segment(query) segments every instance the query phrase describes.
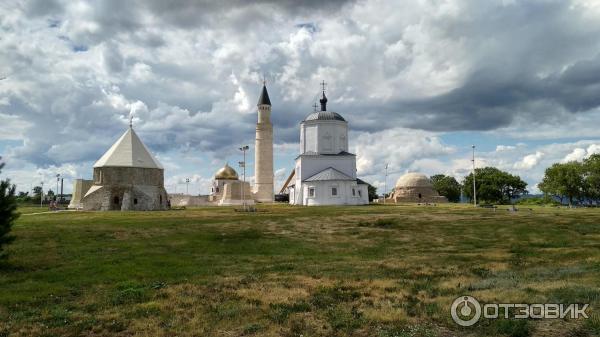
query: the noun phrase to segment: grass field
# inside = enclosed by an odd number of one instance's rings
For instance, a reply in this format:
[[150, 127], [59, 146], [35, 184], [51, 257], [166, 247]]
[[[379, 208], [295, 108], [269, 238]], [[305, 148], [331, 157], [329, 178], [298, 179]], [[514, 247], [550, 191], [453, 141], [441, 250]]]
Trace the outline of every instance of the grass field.
[[[159, 212], [68, 212], [34, 215], [39, 209], [25, 208], [13, 231], [17, 239], [9, 248], [10, 260], [0, 268], [0, 336], [401, 336], [600, 336], [600, 246], [600, 210], [541, 208], [513, 213], [453, 205], [432, 207], [406, 206], [323, 207], [260, 206], [257, 214], [242, 214], [230, 208], [206, 208]], [[469, 294], [484, 302], [519, 303], [590, 303], [588, 320], [483, 320], [473, 327], [461, 328], [451, 320], [449, 307], [456, 296]]]

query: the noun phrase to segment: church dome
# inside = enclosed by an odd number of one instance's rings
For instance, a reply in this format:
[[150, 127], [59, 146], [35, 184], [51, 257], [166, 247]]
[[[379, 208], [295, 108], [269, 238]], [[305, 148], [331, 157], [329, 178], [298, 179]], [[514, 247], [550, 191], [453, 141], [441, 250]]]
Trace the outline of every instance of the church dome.
[[214, 177], [214, 179], [219, 180], [236, 180], [238, 179], [238, 175], [236, 171], [227, 164], [224, 167], [217, 171]]
[[433, 187], [429, 179], [425, 174], [419, 173], [414, 172], [405, 174], [398, 179], [396, 183], [396, 188], [424, 187]]
[[321, 120], [332, 120], [345, 121], [345, 119], [339, 114], [335, 112], [329, 111], [320, 111], [312, 113], [306, 117], [304, 121]]

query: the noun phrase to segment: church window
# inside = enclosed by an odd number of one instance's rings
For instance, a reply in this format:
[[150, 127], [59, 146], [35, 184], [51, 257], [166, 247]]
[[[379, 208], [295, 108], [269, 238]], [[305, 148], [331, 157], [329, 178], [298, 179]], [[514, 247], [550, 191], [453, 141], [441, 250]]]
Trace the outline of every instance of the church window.
[[116, 204], [120, 203], [119, 202], [119, 197], [117, 196], [116, 195], [113, 199], [113, 203]]
[[359, 197], [362, 197], [362, 194], [360, 190], [358, 192]]
[[356, 195], [356, 191], [355, 188], [352, 188], [352, 195], [355, 196]]
[[162, 206], [162, 195], [160, 195], [159, 198], [159, 202]]
[[338, 194], [337, 187], [332, 187], [331, 190], [331, 195], [333, 196], [337, 196]]
[[137, 205], [138, 201], [138, 199], [136, 198], [134, 198], [134, 205]]
[[315, 197], [315, 188], [313, 187], [309, 187], [308, 190], [308, 196], [312, 198], [313, 197]]

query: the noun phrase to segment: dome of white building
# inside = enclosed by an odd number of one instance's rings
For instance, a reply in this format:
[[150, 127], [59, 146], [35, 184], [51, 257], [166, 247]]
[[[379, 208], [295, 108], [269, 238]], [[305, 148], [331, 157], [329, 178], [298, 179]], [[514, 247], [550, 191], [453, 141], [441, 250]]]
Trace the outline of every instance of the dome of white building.
[[420, 187], [433, 187], [430, 180], [425, 174], [414, 172], [405, 174], [398, 179], [396, 183], [396, 188]]

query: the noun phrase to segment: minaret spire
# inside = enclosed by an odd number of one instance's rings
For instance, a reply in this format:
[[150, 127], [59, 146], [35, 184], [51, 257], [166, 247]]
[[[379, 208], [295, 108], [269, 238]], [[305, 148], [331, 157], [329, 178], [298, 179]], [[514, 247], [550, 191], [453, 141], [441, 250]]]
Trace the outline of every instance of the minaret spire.
[[325, 94], [325, 88], [327, 84], [324, 80], [321, 84], [322, 88], [322, 98], [320, 99], [321, 107], [321, 111], [327, 111], [326, 106], [328, 100]]
[[266, 84], [266, 79], [263, 79], [263, 87], [257, 105], [271, 105], [270, 99], [267, 91]]
[[261, 202], [272, 202], [274, 195], [273, 166], [273, 127], [270, 119], [271, 111], [271, 103], [266, 86], [266, 79], [263, 77], [263, 87], [258, 102], [258, 121], [256, 127], [255, 152], [254, 173], [255, 173], [254, 196], [255, 200]]

